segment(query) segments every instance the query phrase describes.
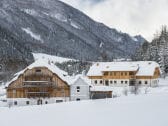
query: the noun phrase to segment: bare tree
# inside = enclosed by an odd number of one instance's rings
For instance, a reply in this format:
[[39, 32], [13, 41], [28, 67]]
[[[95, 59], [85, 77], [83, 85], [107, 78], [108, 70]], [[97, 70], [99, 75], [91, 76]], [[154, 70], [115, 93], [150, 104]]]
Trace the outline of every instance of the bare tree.
[[126, 88], [124, 88], [123, 93], [126, 97], [128, 94], [128, 89]]

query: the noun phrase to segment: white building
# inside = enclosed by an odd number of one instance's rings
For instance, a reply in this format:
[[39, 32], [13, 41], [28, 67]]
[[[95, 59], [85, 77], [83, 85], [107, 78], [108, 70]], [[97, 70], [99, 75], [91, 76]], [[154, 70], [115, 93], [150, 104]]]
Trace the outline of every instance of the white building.
[[87, 100], [90, 99], [90, 83], [88, 79], [82, 75], [77, 75], [73, 80], [73, 82], [71, 82], [70, 89], [70, 100], [73, 101]]
[[95, 86], [105, 86], [120, 87], [124, 87], [137, 85], [142, 86], [153, 86], [153, 87], [158, 85], [158, 79], [161, 73], [160, 70], [159, 66], [156, 62], [150, 61], [139, 61], [137, 62], [102, 62], [94, 63], [90, 68], [87, 74], [87, 75], [91, 81], [91, 84]]

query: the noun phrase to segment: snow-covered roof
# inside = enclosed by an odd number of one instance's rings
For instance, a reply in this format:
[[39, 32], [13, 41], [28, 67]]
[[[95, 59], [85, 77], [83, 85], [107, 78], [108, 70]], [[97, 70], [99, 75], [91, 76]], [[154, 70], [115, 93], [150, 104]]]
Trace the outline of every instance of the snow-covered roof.
[[136, 75], [137, 76], [153, 76], [155, 71], [155, 68], [159, 68], [160, 71], [160, 67], [158, 63], [149, 61], [144, 61], [146, 62], [142, 61], [141, 62], [137, 62], [139, 66], [139, 69]]
[[6, 87], [7, 86], [14, 81], [18, 79], [18, 77], [22, 74], [27, 70], [39, 67], [46, 67], [47, 68], [52, 72], [58, 75], [63, 81], [67, 82], [67, 80], [65, 76], [68, 75], [67, 72], [64, 71], [60, 69], [55, 65], [51, 63], [48, 62], [48, 60], [43, 60], [45, 59], [41, 60], [37, 60], [33, 63], [27, 67], [23, 70], [19, 72], [14, 75], [15, 76], [10, 82], [6, 83]]
[[91, 81], [87, 76], [80, 74], [79, 74], [75, 76], [67, 77], [67, 82], [68, 80], [69, 85], [73, 85], [78, 79], [82, 79], [83, 81], [89, 85], [91, 85]]
[[93, 64], [90, 68], [87, 74], [87, 76], [102, 76], [104, 71], [138, 71], [137, 74], [137, 76], [152, 76], [154, 73], [155, 68], [160, 66], [155, 62], [153, 61], [138, 61], [136, 62], [98, 62]]
[[90, 91], [113, 91], [113, 88], [108, 86], [92, 86], [90, 89]]

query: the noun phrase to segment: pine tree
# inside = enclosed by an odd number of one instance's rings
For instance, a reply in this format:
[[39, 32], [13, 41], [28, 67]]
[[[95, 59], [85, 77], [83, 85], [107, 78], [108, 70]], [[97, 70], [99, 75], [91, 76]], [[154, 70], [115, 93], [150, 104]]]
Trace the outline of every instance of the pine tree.
[[168, 30], [166, 26], [162, 26], [161, 30], [154, 35], [154, 38], [151, 43], [145, 42], [137, 52], [135, 56], [136, 58], [133, 60], [146, 60], [155, 61], [159, 63], [162, 73], [163, 77], [165, 77], [168, 72]]

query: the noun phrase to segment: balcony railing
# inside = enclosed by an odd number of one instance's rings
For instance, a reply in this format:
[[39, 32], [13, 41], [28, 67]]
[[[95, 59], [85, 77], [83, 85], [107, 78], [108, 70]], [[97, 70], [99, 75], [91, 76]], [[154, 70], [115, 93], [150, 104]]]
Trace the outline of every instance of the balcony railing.
[[27, 97], [31, 98], [40, 97], [50, 97], [50, 93], [48, 92], [26, 92], [27, 96]]
[[28, 73], [23, 76], [26, 77], [37, 76], [46, 77], [51, 77], [53, 76], [47, 73], [37, 72], [34, 73]]
[[134, 75], [130, 75], [130, 79], [136, 79], [136, 76]]
[[46, 81], [24, 81], [23, 83], [23, 87], [52, 87], [52, 88], [57, 86], [52, 82]]

